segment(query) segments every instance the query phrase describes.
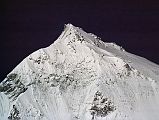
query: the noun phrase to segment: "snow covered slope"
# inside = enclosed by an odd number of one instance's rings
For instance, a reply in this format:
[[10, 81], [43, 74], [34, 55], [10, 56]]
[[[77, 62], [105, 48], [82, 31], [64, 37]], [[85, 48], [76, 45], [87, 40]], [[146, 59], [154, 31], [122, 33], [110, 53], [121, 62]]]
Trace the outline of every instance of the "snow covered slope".
[[23, 60], [0, 84], [0, 120], [78, 120], [159, 120], [159, 66], [141, 57], [128, 53], [121, 47], [113, 43], [104, 43], [96, 36], [90, 33], [86, 33], [82, 29], [67, 23], [64, 30], [57, 40], [53, 44], [46, 48], [43, 48], [33, 53]]

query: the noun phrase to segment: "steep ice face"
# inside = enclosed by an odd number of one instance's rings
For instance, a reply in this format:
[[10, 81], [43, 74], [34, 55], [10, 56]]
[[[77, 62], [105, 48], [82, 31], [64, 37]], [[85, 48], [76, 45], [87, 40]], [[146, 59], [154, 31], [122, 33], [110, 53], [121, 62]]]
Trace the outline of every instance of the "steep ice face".
[[93, 34], [84, 32], [81, 28], [76, 27], [70, 24], [67, 24], [64, 30], [57, 40], [53, 44], [46, 48], [41, 49], [33, 53], [23, 60], [0, 84], [0, 120], [8, 120], [6, 119], [14, 120], [90, 120], [155, 120], [159, 119], [159, 114], [158, 116], [159, 108], [159, 66], [145, 59], [127, 52], [121, 47], [113, 43], [103, 43], [100, 38]]

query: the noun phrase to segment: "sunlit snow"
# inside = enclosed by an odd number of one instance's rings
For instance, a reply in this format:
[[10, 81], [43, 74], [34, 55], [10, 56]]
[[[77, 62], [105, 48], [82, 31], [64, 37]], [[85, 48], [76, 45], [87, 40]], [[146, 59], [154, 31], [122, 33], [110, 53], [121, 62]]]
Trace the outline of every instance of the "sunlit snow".
[[23, 60], [0, 84], [0, 120], [75, 120], [159, 120], [159, 66], [141, 57], [128, 53], [121, 47], [113, 43], [103, 43], [100, 38], [93, 34], [84, 32], [81, 28], [76, 27], [70, 24], [66, 24], [64, 30], [57, 40], [53, 44], [46, 48], [43, 48], [33, 53]]

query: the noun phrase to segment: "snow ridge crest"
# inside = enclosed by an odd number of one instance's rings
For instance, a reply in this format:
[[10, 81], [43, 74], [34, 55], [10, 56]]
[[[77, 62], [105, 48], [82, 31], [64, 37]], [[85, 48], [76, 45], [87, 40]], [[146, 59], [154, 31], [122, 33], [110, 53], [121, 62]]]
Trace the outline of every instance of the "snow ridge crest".
[[83, 29], [79, 27], [75, 27], [75, 26], [69, 23], [67, 24], [65, 24], [64, 29], [62, 33], [58, 39], [57, 40], [58, 42], [63, 43], [64, 41], [67, 42], [74, 42], [74, 43], [78, 42], [87, 44], [91, 44], [96, 46], [98, 47], [102, 45], [102, 44], [106, 44], [104, 42], [100, 40], [100, 38], [95, 35], [91, 33], [86, 33]]

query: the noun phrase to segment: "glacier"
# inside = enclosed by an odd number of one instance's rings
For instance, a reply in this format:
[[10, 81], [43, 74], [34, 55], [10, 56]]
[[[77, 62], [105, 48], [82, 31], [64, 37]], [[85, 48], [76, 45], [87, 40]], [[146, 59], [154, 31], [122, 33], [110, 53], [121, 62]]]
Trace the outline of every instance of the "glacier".
[[15, 67], [0, 84], [0, 120], [159, 120], [159, 66], [156, 64], [142, 57], [129, 53], [119, 46], [114, 43], [108, 43], [104, 42], [97, 36], [91, 33], [87, 33], [82, 29], [71, 24], [66, 24], [63, 32], [54, 43], [47, 47], [38, 50], [26, 57], [20, 64]]

